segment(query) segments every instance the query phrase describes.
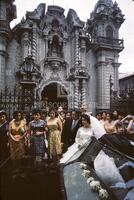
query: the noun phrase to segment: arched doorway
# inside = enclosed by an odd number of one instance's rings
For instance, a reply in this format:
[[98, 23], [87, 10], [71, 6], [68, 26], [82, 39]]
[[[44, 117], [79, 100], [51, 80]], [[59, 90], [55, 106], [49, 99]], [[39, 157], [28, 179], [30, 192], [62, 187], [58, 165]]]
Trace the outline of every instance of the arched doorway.
[[53, 107], [57, 109], [60, 105], [61, 106], [66, 109], [68, 108], [67, 92], [63, 86], [57, 83], [50, 83], [49, 85], [45, 86], [41, 94], [42, 102], [43, 100], [43, 106], [46, 107], [51, 107], [49, 108]]

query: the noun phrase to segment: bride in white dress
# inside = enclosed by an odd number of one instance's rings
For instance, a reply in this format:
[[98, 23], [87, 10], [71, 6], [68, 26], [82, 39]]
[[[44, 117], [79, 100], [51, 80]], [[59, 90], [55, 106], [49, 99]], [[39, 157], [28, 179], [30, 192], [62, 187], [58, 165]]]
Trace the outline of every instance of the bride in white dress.
[[[101, 123], [94, 117], [87, 114], [83, 114], [85, 115], [82, 115], [82, 127], [79, 128], [75, 139], [75, 143], [71, 146], [68, 148], [67, 152], [63, 154], [63, 156], [60, 161], [60, 163], [67, 163], [75, 153], [80, 151], [87, 143], [89, 144], [92, 136], [96, 137], [96, 139], [98, 139], [104, 135], [106, 133]], [[96, 157], [94, 161], [94, 168], [98, 176], [106, 183], [110, 185], [112, 185], [118, 182], [124, 182], [122, 177], [119, 172], [118, 169], [115, 164], [113, 159], [108, 156], [101, 150], [99, 154]]]

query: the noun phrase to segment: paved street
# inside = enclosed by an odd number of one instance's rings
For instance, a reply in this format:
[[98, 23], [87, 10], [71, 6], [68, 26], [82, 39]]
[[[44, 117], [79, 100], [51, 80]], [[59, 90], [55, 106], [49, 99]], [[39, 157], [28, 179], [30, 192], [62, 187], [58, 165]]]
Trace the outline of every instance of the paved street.
[[43, 165], [34, 166], [23, 168], [21, 172], [20, 173], [14, 172], [16, 171], [13, 172], [9, 166], [1, 170], [1, 199], [4, 200], [11, 200], [11, 199], [15, 200], [19, 200], [23, 199], [28, 200], [40, 200], [44, 199], [49, 200], [55, 199], [62, 200], [61, 190], [60, 185], [60, 177], [59, 168], [55, 168], [49, 167], [43, 164]]

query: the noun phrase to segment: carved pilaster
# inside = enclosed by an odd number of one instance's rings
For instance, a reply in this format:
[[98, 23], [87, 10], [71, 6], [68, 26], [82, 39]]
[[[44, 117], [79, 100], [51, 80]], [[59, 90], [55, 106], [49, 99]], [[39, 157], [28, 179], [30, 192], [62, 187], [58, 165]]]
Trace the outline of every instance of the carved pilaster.
[[82, 107], [85, 108], [86, 108], [87, 104], [86, 95], [87, 91], [86, 90], [86, 80], [84, 78], [82, 81]]
[[79, 79], [75, 79], [75, 85], [74, 98], [74, 108], [78, 108], [79, 106]]

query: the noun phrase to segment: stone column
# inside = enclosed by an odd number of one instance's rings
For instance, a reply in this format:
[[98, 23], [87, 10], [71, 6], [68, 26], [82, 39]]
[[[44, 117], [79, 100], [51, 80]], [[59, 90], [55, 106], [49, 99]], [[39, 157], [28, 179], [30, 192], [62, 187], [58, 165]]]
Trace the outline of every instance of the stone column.
[[77, 68], [79, 64], [79, 33], [77, 29], [75, 31], [75, 68]]
[[75, 79], [75, 83], [74, 96], [74, 108], [77, 108], [75, 109], [79, 108], [79, 79]]
[[37, 44], [36, 40], [37, 36], [36, 31], [36, 24], [35, 27], [33, 25], [32, 39], [32, 57], [34, 61], [36, 60], [37, 48]]
[[[75, 68], [75, 74], [77, 70], [77, 69], [79, 66], [79, 32], [77, 28], [75, 31], [75, 64], [74, 62]], [[80, 104], [79, 99], [79, 79], [77, 78], [75, 78], [75, 84], [74, 99], [74, 108], [78, 109], [79, 107], [79, 102]]]
[[86, 80], [84, 78], [82, 81], [82, 107], [85, 108], [87, 107], [87, 103], [86, 94], [87, 93], [86, 88]]

